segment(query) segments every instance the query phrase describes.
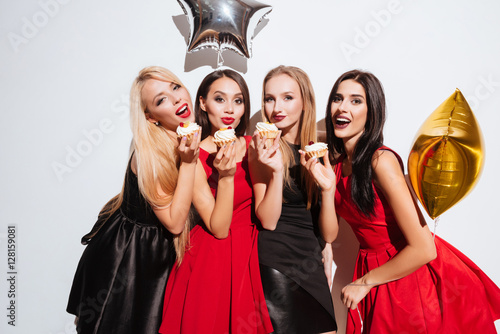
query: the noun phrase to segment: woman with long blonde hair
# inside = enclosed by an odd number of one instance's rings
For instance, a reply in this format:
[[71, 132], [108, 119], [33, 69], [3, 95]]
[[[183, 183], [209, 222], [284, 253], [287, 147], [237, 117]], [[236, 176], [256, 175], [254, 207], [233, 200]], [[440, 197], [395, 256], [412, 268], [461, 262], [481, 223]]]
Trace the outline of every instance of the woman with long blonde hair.
[[194, 116], [190, 94], [175, 75], [165, 68], [154, 66], [142, 69], [133, 84], [130, 95], [130, 116], [133, 138], [130, 157], [122, 191], [105, 205], [92, 231], [82, 238], [82, 243], [87, 245], [78, 265], [66, 310], [77, 317], [77, 333], [131, 333], [157, 333], [160, 325], [164, 290], [167, 279], [176, 259], [181, 264], [189, 240], [190, 220], [189, 214], [193, 193], [194, 179], [201, 135], [197, 131], [191, 141], [185, 136], [177, 140], [176, 129], [181, 122], [194, 122]]
[[267, 304], [275, 333], [316, 333], [333, 332], [337, 329], [332, 301], [329, 290], [329, 280], [331, 281], [331, 267], [322, 265], [322, 250], [331, 255], [331, 246], [319, 238], [318, 221], [321, 217], [318, 195], [319, 191], [312, 176], [300, 165], [299, 149], [310, 142], [316, 140], [316, 117], [314, 92], [307, 74], [299, 68], [290, 66], [280, 66], [271, 70], [266, 76], [263, 83], [262, 116], [264, 121], [274, 123], [281, 132], [278, 151], [274, 152], [277, 140], [272, 148], [265, 148], [265, 139], [256, 133], [250, 149], [251, 154], [250, 167], [255, 197], [255, 212], [263, 227], [259, 234], [258, 250], [262, 283]]

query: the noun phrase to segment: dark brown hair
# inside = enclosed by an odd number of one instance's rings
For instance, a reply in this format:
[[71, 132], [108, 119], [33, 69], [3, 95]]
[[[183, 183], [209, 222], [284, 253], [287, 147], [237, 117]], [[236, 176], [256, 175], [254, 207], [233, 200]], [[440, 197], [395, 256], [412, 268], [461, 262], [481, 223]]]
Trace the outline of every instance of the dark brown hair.
[[236, 136], [241, 136], [245, 134], [249, 122], [251, 109], [250, 108], [250, 100], [248, 87], [243, 77], [238, 73], [229, 69], [217, 70], [207, 75], [203, 80], [199, 86], [195, 101], [195, 113], [196, 121], [202, 128], [202, 140], [209, 136], [211, 132], [212, 125], [210, 124], [207, 112], [203, 111], [200, 104], [200, 97], [206, 98], [212, 84], [218, 79], [225, 77], [232, 79], [237, 83], [242, 93], [244, 105], [244, 114], [235, 130]]
[[341, 75], [334, 84], [329, 97], [326, 110], [325, 121], [327, 133], [327, 141], [329, 146], [334, 148], [336, 152], [340, 154], [345, 153], [345, 149], [343, 144], [343, 140], [335, 136], [331, 108], [332, 101], [337, 97], [337, 93], [340, 83], [347, 80], [353, 80], [363, 86], [365, 92], [367, 104], [367, 117], [363, 133], [356, 144], [353, 155], [351, 185], [351, 195], [353, 200], [357, 206], [365, 215], [369, 215], [373, 213], [374, 205], [374, 193], [372, 183], [372, 159], [374, 152], [383, 145], [383, 129], [385, 121], [385, 110], [386, 108], [384, 91], [381, 83], [372, 73], [358, 70], [352, 70]]

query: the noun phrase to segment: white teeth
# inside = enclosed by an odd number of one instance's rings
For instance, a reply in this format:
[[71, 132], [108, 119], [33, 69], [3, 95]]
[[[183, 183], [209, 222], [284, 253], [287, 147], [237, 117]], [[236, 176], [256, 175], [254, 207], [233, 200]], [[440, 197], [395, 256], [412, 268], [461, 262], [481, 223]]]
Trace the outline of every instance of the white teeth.
[[338, 118], [335, 120], [339, 123], [350, 123], [350, 120], [343, 118]]
[[179, 114], [183, 112], [187, 109], [187, 106], [185, 106], [176, 113]]

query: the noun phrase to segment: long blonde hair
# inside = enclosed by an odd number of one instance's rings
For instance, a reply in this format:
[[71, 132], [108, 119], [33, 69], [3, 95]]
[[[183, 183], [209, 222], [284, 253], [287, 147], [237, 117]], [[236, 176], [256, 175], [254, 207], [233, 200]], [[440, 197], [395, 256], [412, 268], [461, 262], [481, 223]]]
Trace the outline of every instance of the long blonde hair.
[[[265, 112], [265, 87], [267, 82], [272, 78], [279, 75], [284, 74], [288, 76], [297, 82], [299, 86], [303, 102], [303, 110], [299, 122], [300, 146], [306, 145], [311, 141], [316, 142], [317, 138], [316, 127], [316, 113], [315, 96], [313, 88], [308, 76], [302, 69], [292, 66], [285, 66], [281, 65], [271, 70], [270, 70], [264, 79], [262, 93], [262, 105], [261, 112], [263, 120], [270, 121]], [[280, 141], [280, 149], [282, 153], [284, 168], [284, 180], [285, 186], [290, 186], [291, 182], [289, 171], [290, 166], [294, 163], [294, 159], [293, 152], [289, 144], [281, 136]], [[306, 187], [307, 195], [307, 209], [310, 209], [311, 205], [316, 203], [318, 196], [318, 189], [313, 179], [302, 166], [300, 172], [301, 180]]]
[[[130, 119], [133, 136], [131, 151], [136, 156], [138, 185], [141, 193], [151, 206], [160, 208], [167, 207], [171, 204], [174, 192], [177, 185], [179, 162], [179, 158], [176, 148], [176, 140], [168, 134], [164, 127], [155, 125], [146, 119], [147, 110], [146, 103], [142, 99], [142, 90], [146, 80], [153, 79], [183, 85], [177, 76], [165, 68], [157, 66], [149, 66], [140, 71], [131, 88], [130, 95]], [[189, 216], [185, 223], [183, 231], [178, 235], [174, 235], [174, 245], [179, 265], [181, 263], [189, 240], [191, 217]], [[107, 203], [103, 209], [108, 217], [118, 209], [123, 201], [123, 188], [121, 193]], [[167, 196], [160, 195], [157, 190], [158, 184]]]

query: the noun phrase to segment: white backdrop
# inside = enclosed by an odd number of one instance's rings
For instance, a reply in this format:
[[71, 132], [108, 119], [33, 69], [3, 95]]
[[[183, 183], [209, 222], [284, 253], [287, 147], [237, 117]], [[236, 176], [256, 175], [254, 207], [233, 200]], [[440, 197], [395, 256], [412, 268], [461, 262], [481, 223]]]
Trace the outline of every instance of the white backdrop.
[[[0, 328], [2, 333], [37, 333], [50, 334], [73, 333], [72, 317], [65, 312], [68, 294], [76, 266], [84, 247], [80, 245], [80, 237], [91, 228], [102, 205], [121, 190], [131, 136], [128, 120], [128, 90], [138, 71], [146, 65], [163, 65], [179, 75], [193, 94], [201, 79], [216, 67], [217, 53], [212, 50], [186, 56], [186, 40], [181, 31], [186, 24], [182, 9], [175, 0], [116, 1], [38, 0], [11, 1], [0, 0], [0, 85], [2, 110], [0, 128], [0, 173], [2, 180], [0, 191]], [[273, 10], [253, 41], [253, 57], [248, 60], [226, 51], [226, 63], [242, 73], [251, 89], [253, 114], [259, 110], [262, 79], [267, 71], [280, 64], [302, 67], [310, 76], [316, 92], [319, 120], [323, 118], [327, 97], [334, 82], [341, 73], [354, 68], [366, 69], [377, 75], [384, 85], [388, 103], [388, 119], [385, 132], [386, 143], [407, 159], [414, 135], [427, 116], [457, 88], [463, 91], [480, 123], [486, 144], [486, 163], [479, 183], [469, 196], [442, 215], [438, 233], [471, 258], [499, 285], [500, 277], [498, 236], [500, 231], [496, 195], [500, 185], [498, 176], [500, 125], [500, 46], [498, 42], [500, 2], [492, 0], [473, 1], [455, 0], [432, 1], [388, 0], [329, 1], [267, 0]], [[338, 265], [333, 292], [337, 300], [339, 288], [350, 276], [354, 239], [344, 227], [343, 235], [335, 245], [335, 259]], [[7, 240], [16, 240], [15, 297], [9, 297], [11, 270], [7, 265]], [[8, 325], [11, 301], [15, 302], [15, 327]], [[336, 303], [336, 313], [342, 329], [345, 311]], [[15, 226], [15, 239], [8, 235], [8, 226]]]

